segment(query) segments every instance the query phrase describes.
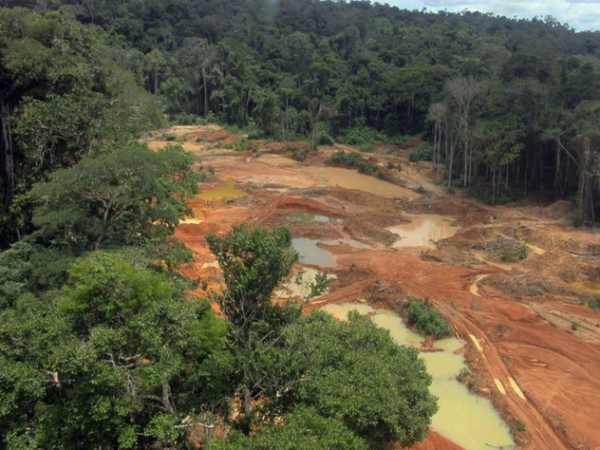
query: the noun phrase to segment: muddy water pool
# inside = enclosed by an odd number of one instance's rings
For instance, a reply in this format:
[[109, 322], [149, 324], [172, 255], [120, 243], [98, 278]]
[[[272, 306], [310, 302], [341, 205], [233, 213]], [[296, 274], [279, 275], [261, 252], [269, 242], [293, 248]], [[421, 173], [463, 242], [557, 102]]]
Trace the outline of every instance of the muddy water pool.
[[451, 225], [453, 219], [445, 216], [433, 215], [413, 216], [410, 222], [387, 228], [387, 230], [399, 236], [401, 238], [393, 244], [394, 248], [421, 246], [431, 246], [433, 242], [453, 236], [457, 232], [459, 228]]
[[354, 189], [373, 194], [391, 198], [405, 198], [411, 200], [421, 197], [415, 192], [397, 185], [358, 172], [354, 170], [332, 167], [309, 167], [301, 169], [312, 178], [316, 178], [327, 186], [334, 187], [340, 187], [346, 189]]
[[287, 215], [287, 219], [292, 222], [310, 222], [333, 223], [338, 223], [342, 220], [337, 218], [323, 215], [315, 214], [308, 212], [297, 211]]
[[320, 241], [316, 239], [302, 238], [293, 238], [291, 244], [293, 249], [297, 251], [299, 255], [299, 261], [301, 264], [314, 265], [321, 267], [335, 267], [336, 263], [334, 255], [326, 249], [322, 248], [317, 245]]
[[[438, 397], [439, 412], [432, 419], [432, 429], [468, 450], [488, 450], [494, 446], [506, 446], [511, 449], [514, 444], [508, 428], [490, 402], [469, 392], [467, 388], [456, 380], [456, 375], [466, 367], [462, 355], [455, 353], [465, 344], [461, 341], [453, 338], [436, 341], [436, 347], [443, 350], [439, 352], [422, 352], [421, 355], [433, 380], [430, 391]], [[327, 305], [322, 308], [338, 319], [345, 319], [350, 311], [355, 310], [362, 314], [370, 314], [373, 321], [382, 328], [389, 330], [396, 344], [418, 346], [423, 338], [409, 329], [400, 317], [391, 311], [375, 309], [367, 305], [346, 303]]]
[[208, 200], [215, 200], [225, 198], [233, 198], [247, 196], [246, 192], [245, 192], [237, 188], [236, 189], [235, 180], [231, 179], [225, 180], [225, 186], [200, 193], [197, 197]]

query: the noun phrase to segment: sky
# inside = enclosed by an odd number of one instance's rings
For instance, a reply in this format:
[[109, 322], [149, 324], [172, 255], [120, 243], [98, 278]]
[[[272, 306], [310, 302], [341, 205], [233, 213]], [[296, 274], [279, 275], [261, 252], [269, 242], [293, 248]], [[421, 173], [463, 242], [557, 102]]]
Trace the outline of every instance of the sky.
[[466, 10], [485, 12], [490, 12], [508, 17], [531, 18], [535, 16], [542, 17], [550, 15], [562, 23], [567, 23], [578, 31], [591, 30], [600, 30], [600, 0], [376, 0], [381, 3], [385, 3], [405, 9], [419, 9], [426, 8], [432, 11], [446, 10], [450, 12], [458, 12]]

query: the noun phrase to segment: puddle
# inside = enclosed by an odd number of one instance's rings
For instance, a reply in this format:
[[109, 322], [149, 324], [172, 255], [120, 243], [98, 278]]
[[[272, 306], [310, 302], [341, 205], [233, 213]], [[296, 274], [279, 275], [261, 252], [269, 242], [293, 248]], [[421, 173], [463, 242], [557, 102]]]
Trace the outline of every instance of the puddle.
[[341, 219], [330, 217], [324, 215], [320, 215], [307, 212], [294, 212], [287, 215], [288, 220], [295, 222], [316, 222], [337, 223], [341, 222]]
[[339, 245], [348, 245], [354, 248], [361, 249], [369, 249], [373, 248], [369, 245], [350, 238], [344, 238], [340, 239], [334, 239], [330, 240], [322, 241], [323, 244], [332, 246]]
[[304, 238], [294, 238], [291, 243], [292, 247], [299, 253], [300, 263], [310, 265], [314, 265], [322, 267], [335, 267], [336, 263], [335, 258], [332, 253], [318, 246], [319, 240]]
[[209, 191], [200, 193], [197, 198], [200, 198], [210, 200], [215, 200], [223, 198], [233, 198], [246, 196], [247, 194], [243, 191], [235, 187], [235, 180], [231, 179], [225, 180], [225, 186], [219, 188], [213, 189]]
[[376, 195], [393, 198], [405, 198], [410, 200], [415, 199], [420, 197], [420, 195], [410, 190], [382, 180], [378, 179], [374, 177], [362, 174], [354, 170], [331, 167], [310, 167], [302, 170], [310, 175], [320, 178], [325, 182], [327, 186], [359, 190]]
[[[514, 444], [508, 428], [488, 400], [470, 393], [466, 387], [457, 381], [455, 377], [465, 366], [463, 356], [454, 353], [464, 345], [460, 340], [452, 338], [437, 341], [436, 346], [443, 352], [420, 353], [433, 379], [430, 391], [438, 397], [439, 411], [432, 419], [432, 429], [456, 443], [466, 450], [484, 450], [495, 447], [513, 448]], [[395, 313], [385, 310], [376, 310], [367, 305], [345, 303], [347, 304], [328, 305], [322, 308], [338, 319], [345, 319], [349, 311], [355, 310], [362, 314], [374, 314], [371, 319], [378, 325], [390, 331], [391, 336], [397, 344], [417, 346], [424, 339], [419, 334], [413, 333]]]
[[[321, 271], [311, 268], [305, 267], [307, 268], [302, 268], [302, 275], [301, 279], [296, 276], [292, 277], [288, 282], [283, 284], [283, 289], [279, 290], [276, 294], [277, 297], [285, 298], [292, 297], [298, 297], [305, 298], [310, 294], [311, 286], [315, 281], [317, 276]], [[333, 274], [327, 274], [328, 279], [332, 280], [337, 277]]]
[[387, 228], [387, 230], [401, 237], [401, 238], [393, 244], [394, 248], [421, 246], [432, 246], [432, 241], [436, 241], [453, 236], [460, 229], [451, 225], [452, 219], [444, 216], [434, 215], [414, 216], [411, 222]]
[[577, 282], [571, 283], [571, 285], [577, 287], [586, 289], [591, 291], [600, 292], [600, 282], [579, 281], [581, 282]]

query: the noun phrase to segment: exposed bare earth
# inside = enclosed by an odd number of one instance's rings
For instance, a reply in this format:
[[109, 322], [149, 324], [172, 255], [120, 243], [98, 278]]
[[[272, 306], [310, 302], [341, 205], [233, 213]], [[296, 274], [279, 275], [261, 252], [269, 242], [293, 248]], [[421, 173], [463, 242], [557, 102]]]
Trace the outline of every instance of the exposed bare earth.
[[[329, 292], [311, 301], [307, 310], [332, 302], [365, 300], [374, 306], [400, 309], [408, 296], [429, 297], [452, 322], [457, 334], [467, 343], [465, 352], [481, 394], [491, 399], [511, 428], [520, 447], [533, 450], [600, 449], [600, 429], [597, 418], [600, 397], [600, 315], [581, 303], [579, 299], [596, 294], [577, 282], [600, 281], [600, 235], [594, 231], [572, 228], [565, 219], [573, 212], [568, 202], [522, 207], [490, 207], [458, 195], [448, 195], [432, 182], [433, 170], [428, 163], [410, 164], [404, 154], [364, 154], [381, 165], [402, 163], [403, 171], [391, 173], [394, 185], [344, 169], [324, 167], [324, 158], [336, 149], [328, 146], [301, 163], [294, 161], [282, 145], [259, 143], [260, 157], [225, 149], [238, 138], [215, 126], [201, 127], [182, 127], [166, 131], [177, 134], [203, 165], [212, 164], [220, 180], [232, 179], [249, 195], [232, 199], [192, 200], [195, 218], [179, 226], [175, 235], [195, 251], [195, 261], [184, 273], [201, 277], [206, 283], [197, 290], [200, 295], [220, 284], [220, 272], [207, 248], [204, 236], [209, 232], [224, 234], [237, 222], [267, 226], [288, 225], [294, 237], [329, 239], [351, 238], [371, 246], [358, 249], [347, 244], [326, 246], [336, 257], [336, 267], [326, 270], [338, 275]], [[420, 214], [436, 214], [454, 217], [459, 228], [455, 235], [430, 248], [421, 247], [391, 248], [397, 237], [386, 229]], [[297, 210], [339, 218], [339, 222], [290, 222], [287, 216]], [[421, 450], [460, 448], [439, 435], [432, 432], [426, 440], [413, 448]], [[526, 259], [515, 262], [502, 261], [503, 251], [523, 241], [530, 248]], [[149, 140], [155, 148], [163, 141], [160, 133]], [[516, 421], [525, 423], [526, 432], [516, 431]], [[224, 184], [200, 186], [211, 190]]]

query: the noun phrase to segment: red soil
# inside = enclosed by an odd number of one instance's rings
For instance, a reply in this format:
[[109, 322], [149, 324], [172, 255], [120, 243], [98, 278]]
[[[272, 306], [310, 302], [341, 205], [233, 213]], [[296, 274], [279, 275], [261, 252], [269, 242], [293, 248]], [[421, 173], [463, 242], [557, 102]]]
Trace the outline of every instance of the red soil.
[[[234, 178], [250, 196], [208, 204], [196, 199], [190, 203], [195, 213], [204, 222], [179, 226], [175, 235], [194, 250], [196, 261], [183, 273], [205, 279], [209, 289], [218, 286], [220, 269], [205, 265], [214, 261], [203, 238], [207, 232], [223, 234], [240, 221], [267, 226], [288, 225], [296, 237], [353, 238], [371, 244], [372, 249], [357, 249], [344, 245], [329, 248], [337, 256], [336, 279], [329, 292], [315, 299], [307, 307], [307, 311], [330, 302], [365, 300], [378, 306], [396, 307], [408, 296], [429, 297], [450, 320], [459, 336], [467, 343], [466, 354], [482, 395], [488, 396], [512, 428], [517, 420], [525, 424], [526, 432], [513, 431], [520, 448], [535, 450], [600, 449], [600, 429], [597, 418], [600, 397], [600, 315], [578, 302], [585, 293], [568, 284], [574, 281], [595, 281], [600, 272], [597, 260], [600, 236], [595, 232], [570, 228], [566, 223], [556, 222], [555, 208], [546, 214], [542, 208], [491, 208], [458, 195], [448, 196], [430, 182], [432, 171], [413, 167], [404, 158], [389, 156], [384, 159], [400, 162], [407, 168], [400, 173], [409, 183], [424, 186], [429, 192], [428, 196], [413, 201], [385, 198], [359, 191], [327, 186], [305, 172], [308, 165], [285, 160], [252, 159], [249, 155], [207, 155], [202, 156], [203, 163], [212, 163], [221, 179]], [[463, 230], [431, 252], [418, 247], [395, 250], [387, 246], [392, 239], [384, 228], [407, 220], [402, 210], [412, 213], [447, 214], [457, 218]], [[490, 242], [500, 237], [517, 238], [546, 251], [543, 255], [530, 252], [526, 260], [502, 266], [495, 250], [472, 251], [475, 243]], [[340, 223], [287, 223], [287, 213], [295, 210], [309, 211], [345, 219]], [[460, 448], [432, 431], [425, 441], [414, 446], [416, 450], [456, 450]], [[479, 274], [493, 274], [478, 283], [478, 296], [470, 292], [470, 286]], [[499, 380], [507, 391], [505, 396], [498, 391], [493, 379]], [[512, 387], [510, 379], [523, 391], [524, 399]], [[580, 321], [581, 327], [574, 332], [571, 328], [572, 321]], [[482, 351], [477, 349], [470, 335], [478, 340]], [[207, 292], [199, 288], [198, 295]]]

